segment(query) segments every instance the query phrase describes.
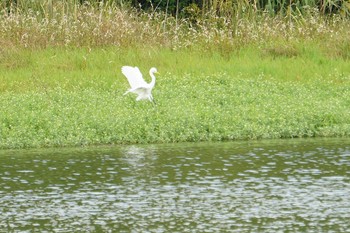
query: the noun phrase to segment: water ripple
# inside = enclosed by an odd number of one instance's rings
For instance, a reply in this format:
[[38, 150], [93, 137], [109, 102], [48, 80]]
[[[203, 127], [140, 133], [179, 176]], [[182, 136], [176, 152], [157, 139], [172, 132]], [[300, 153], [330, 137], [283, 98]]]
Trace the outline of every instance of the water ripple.
[[44, 152], [19, 155], [0, 155], [0, 186], [0, 232], [170, 232], [336, 232], [346, 232], [350, 227], [350, 179], [349, 174], [350, 162], [349, 143], [337, 143], [324, 145], [324, 141], [305, 144], [306, 140], [299, 143], [281, 144], [252, 144], [248, 142], [232, 143], [170, 145], [135, 147], [103, 148], [90, 151]]

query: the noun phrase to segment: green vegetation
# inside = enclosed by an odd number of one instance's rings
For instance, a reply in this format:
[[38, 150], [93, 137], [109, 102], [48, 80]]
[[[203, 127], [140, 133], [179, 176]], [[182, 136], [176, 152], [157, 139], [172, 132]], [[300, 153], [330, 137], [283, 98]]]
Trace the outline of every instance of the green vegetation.
[[[327, 17], [313, 11], [295, 17], [271, 16], [262, 12], [245, 15], [238, 14], [230, 19], [214, 15], [193, 22], [190, 18], [179, 19], [160, 13], [149, 14], [112, 6], [76, 5], [69, 12], [64, 5], [52, 6], [50, 13], [18, 10], [11, 13], [3, 11], [0, 15], [0, 103], [0, 148], [16, 148], [135, 143], [161, 143], [168, 142], [273, 138], [350, 136], [350, 101], [349, 97], [350, 81], [350, 25], [348, 20], [338, 15]], [[119, 70], [122, 65], [138, 65], [149, 82], [148, 69], [155, 65], [160, 72], [153, 94], [158, 104], [155, 108], [150, 102], [136, 102], [133, 95], [122, 96], [129, 86]]]

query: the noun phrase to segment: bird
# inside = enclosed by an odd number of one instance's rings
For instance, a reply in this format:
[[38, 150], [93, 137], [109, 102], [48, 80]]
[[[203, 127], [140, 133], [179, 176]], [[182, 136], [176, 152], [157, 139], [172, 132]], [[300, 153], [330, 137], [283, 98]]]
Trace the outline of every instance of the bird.
[[136, 99], [136, 101], [143, 100], [148, 100], [153, 103], [155, 104], [155, 102], [151, 92], [155, 85], [156, 78], [155, 78], [154, 74], [159, 72], [155, 69], [157, 68], [153, 67], [149, 70], [149, 75], [150, 75], [152, 79], [150, 83], [146, 83], [138, 67], [126, 66], [121, 67], [121, 71], [123, 74], [127, 79], [129, 83], [131, 88], [123, 94], [125, 95], [129, 93], [129, 92], [134, 93], [138, 95]]

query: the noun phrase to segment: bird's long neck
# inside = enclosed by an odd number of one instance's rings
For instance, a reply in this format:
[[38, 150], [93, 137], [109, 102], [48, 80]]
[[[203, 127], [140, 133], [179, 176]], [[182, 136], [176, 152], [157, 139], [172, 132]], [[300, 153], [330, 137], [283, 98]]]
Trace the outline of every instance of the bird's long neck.
[[154, 87], [156, 79], [156, 78], [153, 72], [150, 71], [149, 73], [152, 79], [150, 83], [150, 86], [153, 87]]

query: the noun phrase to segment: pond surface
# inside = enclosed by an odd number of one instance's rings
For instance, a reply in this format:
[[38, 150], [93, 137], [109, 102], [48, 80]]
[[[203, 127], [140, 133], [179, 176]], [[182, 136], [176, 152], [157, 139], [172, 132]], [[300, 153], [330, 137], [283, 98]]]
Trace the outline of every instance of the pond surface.
[[350, 229], [350, 139], [300, 139], [269, 141], [151, 145], [145, 146], [124, 146], [71, 149], [12, 151], [0, 151], [0, 232], [345, 232]]

